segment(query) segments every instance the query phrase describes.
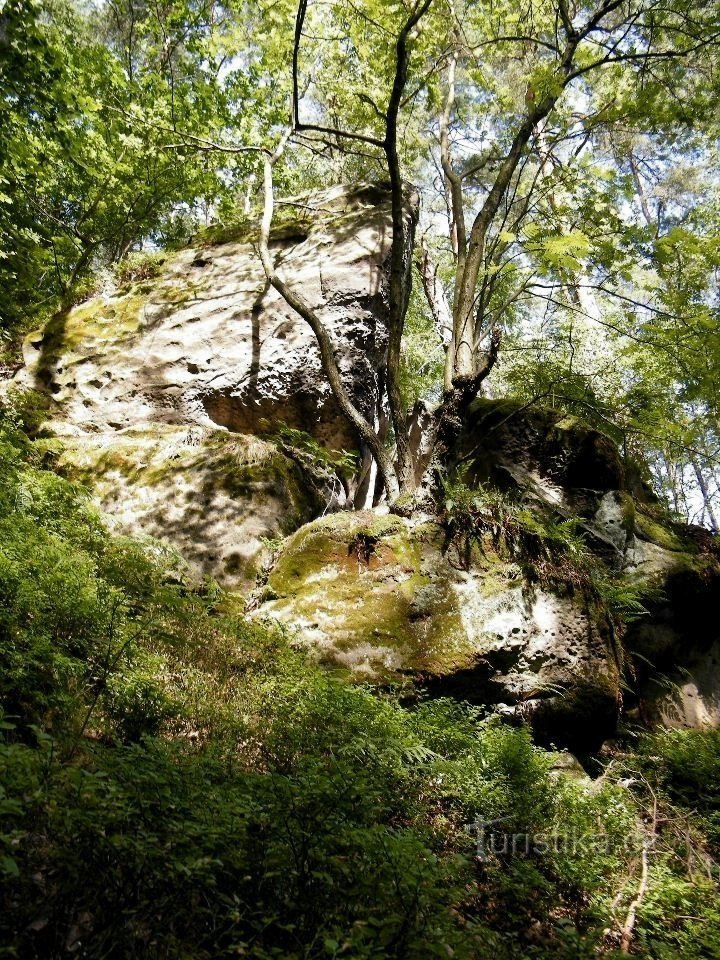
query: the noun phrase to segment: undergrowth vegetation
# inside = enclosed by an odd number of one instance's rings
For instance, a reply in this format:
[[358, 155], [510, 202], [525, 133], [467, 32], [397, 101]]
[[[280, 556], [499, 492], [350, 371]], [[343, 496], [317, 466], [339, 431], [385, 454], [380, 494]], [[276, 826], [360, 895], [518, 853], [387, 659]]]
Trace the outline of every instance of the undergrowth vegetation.
[[274, 426], [274, 435], [277, 443], [284, 452], [291, 456], [303, 458], [303, 462], [310, 464], [316, 469], [335, 473], [341, 477], [349, 478], [358, 468], [358, 454], [354, 451], [341, 450], [337, 451], [323, 446], [310, 434], [303, 430], [292, 427], [281, 421], [275, 421]]
[[133, 251], [115, 265], [114, 274], [116, 280], [120, 285], [157, 278], [166, 259], [165, 253], [154, 251]]
[[489, 486], [469, 486], [462, 476], [445, 480], [442, 518], [450, 539], [462, 561], [469, 567], [474, 549], [483, 550], [483, 544], [488, 542], [494, 550], [518, 562], [528, 580], [552, 586], [555, 590], [584, 592], [589, 599], [597, 600], [605, 606], [618, 628], [648, 612], [644, 602], [657, 596], [657, 589], [646, 583], [630, 581], [617, 574], [589, 548], [581, 519], [577, 517], [566, 519], [538, 505], [532, 509], [517, 502], [499, 490]]
[[[154, 545], [110, 536], [83, 491], [46, 468], [38, 449], [6, 414], [0, 424], [0, 956], [23, 958], [272, 958], [586, 958], [617, 953], [647, 864], [647, 890], [637, 908], [629, 950], [646, 958], [719, 956], [720, 946], [716, 866], [720, 801], [717, 734], [645, 735], [624, 752], [618, 749], [593, 785], [554, 773], [554, 754], [535, 748], [527, 731], [480, 719], [472, 708], [447, 700], [402, 701], [398, 695], [343, 683], [318, 669], [281, 629], [248, 621], [214, 582], [193, 583], [179, 559]], [[569, 553], [576, 535], [562, 526], [557, 534]]]

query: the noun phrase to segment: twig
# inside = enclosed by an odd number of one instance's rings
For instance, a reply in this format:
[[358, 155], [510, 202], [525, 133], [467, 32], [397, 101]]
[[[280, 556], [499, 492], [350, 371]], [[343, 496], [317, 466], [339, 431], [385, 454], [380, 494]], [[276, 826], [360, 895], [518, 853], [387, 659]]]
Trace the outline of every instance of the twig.
[[621, 954], [629, 954], [637, 917], [637, 912], [647, 892], [648, 886], [648, 876], [649, 848], [654, 839], [657, 825], [657, 797], [653, 792], [653, 809], [651, 831], [644, 837], [641, 858], [641, 877], [636, 896], [630, 905], [622, 932], [620, 950]]

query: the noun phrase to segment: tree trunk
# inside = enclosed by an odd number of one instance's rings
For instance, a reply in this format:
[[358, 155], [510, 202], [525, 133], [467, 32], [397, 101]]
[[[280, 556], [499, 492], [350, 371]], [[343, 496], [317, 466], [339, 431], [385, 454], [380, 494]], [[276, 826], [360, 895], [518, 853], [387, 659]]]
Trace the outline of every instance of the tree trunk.
[[712, 532], [717, 535], [720, 531], [720, 528], [714, 511], [707, 483], [698, 463], [694, 460], [693, 467], [696, 477], [703, 499], [705, 513], [707, 514]]
[[357, 431], [362, 441], [367, 445], [376, 461], [388, 499], [391, 503], [398, 496], [400, 489], [393, 463], [378, 433], [354, 405], [342, 381], [331, 336], [316, 312], [301, 294], [288, 285], [277, 273], [269, 248], [269, 239], [274, 206], [273, 185], [273, 165], [282, 154], [287, 138], [286, 134], [272, 155], [265, 157], [264, 170], [264, 209], [260, 233], [259, 250], [261, 260], [267, 279], [293, 309], [308, 323], [316, 337], [320, 353], [322, 368], [341, 412]]

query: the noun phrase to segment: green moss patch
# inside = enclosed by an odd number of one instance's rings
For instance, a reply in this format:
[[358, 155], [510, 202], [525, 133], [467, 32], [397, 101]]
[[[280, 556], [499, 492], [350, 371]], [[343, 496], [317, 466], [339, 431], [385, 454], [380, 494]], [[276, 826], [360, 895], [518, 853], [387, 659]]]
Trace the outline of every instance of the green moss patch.
[[473, 653], [451, 584], [438, 562], [444, 536], [439, 526], [426, 524], [416, 529], [399, 518], [365, 512], [338, 514], [320, 519], [298, 531], [290, 540], [268, 579], [265, 597], [271, 599], [270, 608], [291, 610], [293, 621], [303, 626], [309, 639], [317, 644], [320, 660], [327, 665], [346, 670], [350, 676], [381, 681], [405, 673], [445, 673], [468, 663]]
[[635, 529], [638, 536], [642, 539], [650, 542], [667, 550], [677, 552], [694, 552], [692, 543], [686, 538], [681, 537], [674, 528], [672, 521], [662, 522], [659, 517], [653, 516], [645, 510], [639, 510], [635, 518]]

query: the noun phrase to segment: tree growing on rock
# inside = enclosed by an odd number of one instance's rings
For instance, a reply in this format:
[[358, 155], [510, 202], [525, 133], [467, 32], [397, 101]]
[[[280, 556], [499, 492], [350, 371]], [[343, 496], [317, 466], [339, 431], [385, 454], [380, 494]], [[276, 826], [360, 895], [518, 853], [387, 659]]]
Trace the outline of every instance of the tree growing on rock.
[[[512, 2], [489, 8], [445, 0], [419, 0], [411, 4], [336, 3], [316, 11], [308, 0], [300, 0], [296, 13], [292, 53], [292, 105], [290, 122], [277, 147], [264, 153], [264, 213], [260, 247], [267, 278], [316, 333], [325, 372], [339, 406], [374, 455], [389, 500], [418, 488], [428, 464], [409, 443], [414, 414], [404, 407], [399, 384], [402, 340], [413, 278], [413, 258], [437, 329], [445, 332], [442, 398], [426, 420], [430, 465], [439, 463], [461, 429], [465, 413], [498, 359], [504, 325], [521, 302], [561, 300], [567, 309], [587, 310], [587, 289], [599, 288], [604, 296], [627, 296], [620, 284], [646, 255], [633, 224], [611, 202], [590, 147], [628, 127], [670, 137], [708, 114], [697, 84], [714, 75], [710, 47], [720, 27], [716, 8], [619, 0], [577, 5], [560, 0], [523, 7]], [[268, 243], [273, 212], [273, 173], [289, 143], [328, 156], [359, 157], [386, 176], [391, 189], [393, 238], [388, 279], [387, 403], [393, 428], [394, 452], [354, 405], [343, 386], [330, 338], [318, 315], [274, 265]], [[425, 183], [425, 221], [434, 240], [416, 246], [417, 200], [409, 178]], [[674, 86], [681, 80], [690, 110], [681, 110]], [[635, 290], [639, 306], [653, 311], [645, 290]], [[312, 70], [307, 50], [312, 36]], [[446, 240], [437, 240], [443, 222]], [[433, 262], [433, 245], [442, 265]]]
[[[720, 352], [716, 346], [718, 267], [716, 169], [718, 6], [651, 0], [542, 1], [481, 4], [467, 0], [336, 0], [321, 5], [313, 0], [180, 0], [160, 9], [132, 0], [95, 9], [90, 22], [67, 1], [14, 0], [0, 16], [0, 68], [0, 78], [8, 136], [0, 150], [0, 220], [10, 241], [0, 258], [9, 291], [2, 311], [21, 327], [27, 303], [73, 302], [77, 280], [147, 240], [172, 239], [172, 215], [210, 206], [222, 217], [229, 196], [248, 214], [262, 183], [261, 257], [268, 279], [315, 333], [325, 375], [340, 409], [375, 462], [388, 500], [414, 491], [445, 462], [472, 404], [490, 373], [530, 405], [551, 396], [642, 449], [662, 472], [696, 475], [705, 517], [712, 521], [718, 459]], [[332, 337], [290, 276], [274, 263], [270, 247], [275, 195], [360, 178], [390, 185], [392, 243], [387, 272], [387, 355], [381, 392], [391, 431], [356, 407], [339, 368]], [[438, 383], [431, 403], [414, 407], [404, 388], [408, 318], [418, 309], [420, 289], [435, 340], [423, 343]], [[63, 64], [59, 44], [76, 22], [84, 25], [71, 55]], [[21, 91], [12, 81], [22, 59], [28, 79]], [[680, 504], [682, 482], [663, 482]], [[678, 157], [697, 175], [680, 177]], [[99, 76], [95, 97], [82, 92]]]

